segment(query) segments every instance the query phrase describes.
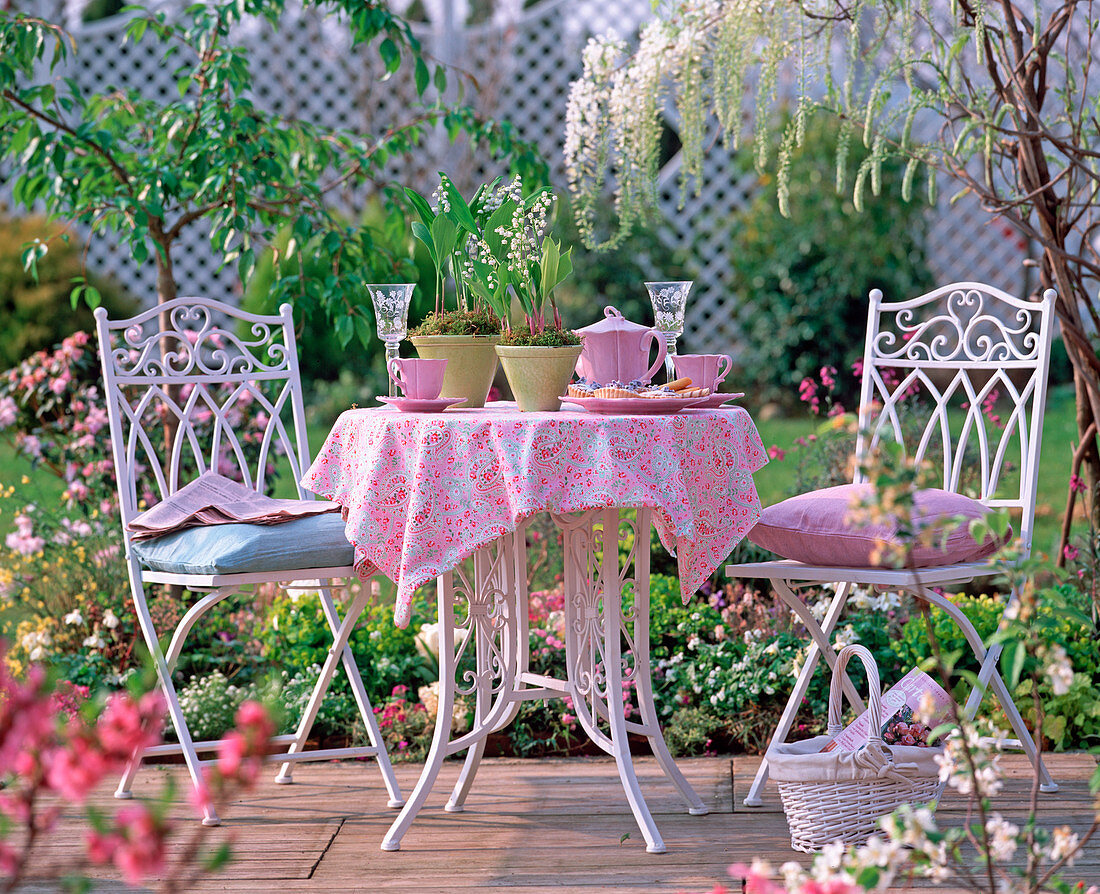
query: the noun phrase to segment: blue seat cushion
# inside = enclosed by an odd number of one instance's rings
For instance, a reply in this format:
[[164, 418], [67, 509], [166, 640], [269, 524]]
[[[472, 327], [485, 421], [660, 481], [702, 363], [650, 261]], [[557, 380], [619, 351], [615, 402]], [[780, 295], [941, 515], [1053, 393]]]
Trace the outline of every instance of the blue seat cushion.
[[156, 538], [133, 542], [132, 551], [145, 568], [162, 572], [206, 575], [280, 571], [353, 565], [354, 549], [345, 536], [345, 525], [340, 513], [325, 513], [274, 525], [262, 525], [241, 523], [194, 527]]

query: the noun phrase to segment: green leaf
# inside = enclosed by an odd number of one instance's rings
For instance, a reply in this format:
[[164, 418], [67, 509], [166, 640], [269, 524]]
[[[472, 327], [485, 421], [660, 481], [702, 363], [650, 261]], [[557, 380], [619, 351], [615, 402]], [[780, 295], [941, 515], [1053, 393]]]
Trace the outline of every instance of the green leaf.
[[230, 844], [223, 841], [212, 851], [204, 856], [202, 860], [202, 865], [205, 871], [210, 872], [215, 872], [227, 865], [231, 858], [232, 854]]
[[413, 221], [411, 226], [414, 236], [426, 246], [433, 262], [433, 264], [438, 270], [439, 264], [439, 259], [436, 253], [433, 239], [429, 227], [420, 221]]
[[1048, 714], [1043, 718], [1042, 730], [1043, 734], [1052, 740], [1057, 748], [1061, 744], [1065, 736], [1067, 722], [1065, 716], [1060, 714]]
[[403, 191], [423, 221], [425, 225], [430, 226], [436, 216], [427, 200], [425, 200], [419, 193], [407, 187]]
[[457, 242], [458, 230], [455, 224], [447, 217], [440, 215], [432, 223], [430, 228], [432, 242], [435, 248], [435, 257], [439, 259], [440, 266], [454, 249]]
[[386, 69], [386, 74], [381, 80], [385, 81], [394, 73], [399, 69], [401, 61], [400, 51], [392, 39], [386, 38], [379, 46], [379, 51]]
[[427, 67], [422, 58], [418, 56], [416, 60], [414, 75], [415, 84], [418, 95], [422, 95], [430, 83], [430, 74]]
[[450, 207], [447, 214], [453, 221], [472, 235], [478, 235], [478, 228], [470, 209], [464, 198], [450, 179], [441, 179], [441, 188]]
[[441, 95], [447, 90], [447, 79], [444, 67], [436, 64], [433, 76], [433, 82], [437, 92]]

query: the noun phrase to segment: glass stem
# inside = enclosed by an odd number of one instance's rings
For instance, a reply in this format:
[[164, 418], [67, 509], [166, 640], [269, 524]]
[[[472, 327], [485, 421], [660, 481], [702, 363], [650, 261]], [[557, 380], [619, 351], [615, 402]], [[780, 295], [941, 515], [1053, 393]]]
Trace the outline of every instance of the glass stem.
[[386, 374], [389, 386], [389, 397], [398, 397], [400, 394], [396, 383], [390, 374], [389, 369], [391, 360], [395, 359], [399, 357], [399, 342], [385, 342], [385, 352]]
[[673, 381], [676, 377], [674, 362], [677, 348], [677, 336], [673, 333], [664, 333], [667, 348], [665, 360], [666, 380], [669, 382]]

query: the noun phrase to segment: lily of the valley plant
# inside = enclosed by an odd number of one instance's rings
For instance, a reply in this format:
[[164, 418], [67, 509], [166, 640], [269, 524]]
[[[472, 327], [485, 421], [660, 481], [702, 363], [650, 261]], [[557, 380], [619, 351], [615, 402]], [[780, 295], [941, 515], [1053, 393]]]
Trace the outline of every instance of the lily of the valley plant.
[[519, 301], [529, 333], [534, 337], [549, 328], [561, 330], [561, 317], [554, 298], [554, 289], [572, 273], [571, 248], [562, 252], [561, 243], [545, 234], [554, 198], [551, 188], [543, 186], [524, 197], [521, 176], [502, 187], [500, 178], [478, 188], [468, 203], [448, 175], [440, 174], [440, 185], [432, 196], [433, 204], [409, 188], [405, 191], [419, 218], [412, 223], [413, 234], [426, 246], [436, 271], [436, 316], [443, 314], [447, 273], [454, 278], [458, 310], [488, 310], [509, 330], [512, 295]]

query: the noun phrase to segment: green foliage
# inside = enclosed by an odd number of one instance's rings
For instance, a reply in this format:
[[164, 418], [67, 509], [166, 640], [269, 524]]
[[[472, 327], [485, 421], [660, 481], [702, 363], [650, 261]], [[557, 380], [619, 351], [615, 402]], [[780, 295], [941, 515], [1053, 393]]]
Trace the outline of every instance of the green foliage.
[[[368, 396], [384, 392], [386, 380], [384, 369], [384, 346], [376, 337], [358, 341], [352, 347], [343, 343], [326, 312], [317, 305], [295, 302], [294, 313], [300, 371], [306, 388], [311, 389], [319, 382], [333, 381], [346, 374], [358, 378]], [[259, 314], [274, 314], [288, 297], [275, 286], [279, 280], [296, 279], [323, 281], [331, 269], [331, 260], [308, 244], [305, 251], [287, 251], [294, 240], [290, 226], [284, 226], [277, 236], [274, 245], [260, 253], [253, 275], [245, 284], [242, 308]], [[376, 259], [385, 259], [387, 267], [367, 271], [381, 282], [415, 281], [418, 275], [416, 266], [412, 261], [404, 212], [397, 206], [385, 206], [375, 198], [369, 202], [359, 220], [358, 226], [370, 231], [379, 250]], [[362, 301], [369, 304], [364, 290]]]
[[[790, 217], [782, 216], [777, 205], [778, 181], [764, 176], [758, 196], [732, 221], [730, 239], [735, 246], [729, 289], [738, 297], [737, 322], [743, 335], [735, 358], [737, 380], [753, 390], [760, 400], [793, 405], [798, 384], [805, 376], [817, 376], [822, 367], [849, 368], [862, 354], [862, 340], [853, 336], [865, 330], [869, 290], [879, 288], [891, 301], [916, 296], [934, 285], [923, 252], [927, 227], [922, 207], [891, 194], [867, 198], [862, 214], [856, 211], [850, 198], [838, 195], [829, 184], [835, 172], [838, 135], [837, 127], [817, 124], [808, 128], [802, 148], [791, 158]], [[899, 162], [886, 161], [884, 172], [898, 175]], [[849, 403], [857, 394], [851, 387], [837, 396]], [[853, 152], [848, 167], [860, 165], [860, 156]]]
[[[335, 132], [261, 111], [251, 102], [252, 79], [246, 50], [231, 39], [243, 16], [256, 16], [275, 29], [285, 5], [281, 0], [251, 0], [242, 3], [192, 4], [178, 19], [160, 11], [133, 17], [125, 38], [174, 69], [179, 98], [149, 99], [132, 90], [85, 94], [74, 81], [46, 77], [74, 48], [59, 26], [16, 13], [0, 13], [0, 159], [13, 184], [13, 200], [29, 208], [43, 203], [51, 215], [78, 219], [97, 236], [111, 235], [139, 264], [150, 260], [158, 266], [158, 298], [166, 301], [177, 293], [171, 274], [172, 250], [184, 229], [199, 224], [209, 228], [212, 249], [247, 282], [253, 273], [258, 252], [288, 232], [275, 257], [298, 256], [298, 269], [274, 265], [271, 301], [291, 300], [309, 314], [318, 310], [330, 320], [339, 344], [371, 342], [373, 316], [361, 283], [387, 281], [401, 261], [371, 227], [347, 223], [331, 208], [330, 194], [379, 174], [389, 158], [415, 149], [429, 129], [439, 124], [453, 139], [462, 132], [492, 155], [526, 171], [545, 167], [528, 146], [515, 138], [510, 125], [482, 119], [470, 108], [429, 100], [430, 86], [442, 97], [448, 78], [438, 65], [432, 78], [410, 26], [382, 3], [324, 0], [311, 4], [324, 12], [340, 12], [354, 43], [375, 46], [389, 75], [405, 64], [414, 67], [416, 87], [427, 104], [404, 121], [379, 121], [376, 135]], [[30, 247], [24, 261], [33, 269], [47, 243]], [[309, 275], [304, 258], [323, 259], [324, 274]], [[397, 197], [384, 191], [383, 202], [392, 208]]]
[[[51, 347], [76, 331], [92, 331], [94, 323], [90, 309], [82, 303], [73, 309], [70, 302], [73, 279], [81, 277], [81, 250], [78, 243], [62, 233], [63, 228], [35, 216], [13, 219], [0, 216], [0, 318], [5, 324], [4, 338], [0, 340], [0, 370], [11, 368], [34, 352]], [[135, 302], [112, 281], [89, 277], [88, 284], [113, 317], [133, 315], [137, 308]], [[37, 262], [37, 278], [25, 269], [22, 260], [22, 247], [37, 239], [54, 247]]]
[[[1042, 642], [1062, 645], [1074, 672], [1074, 679], [1067, 692], [1056, 694], [1051, 680], [1043, 674], [1038, 657], [1033, 653], [1016, 649], [1017, 637], [1007, 642], [1000, 670], [1008, 681], [1017, 705], [1029, 723], [1035, 723], [1036, 715], [1033, 695], [1036, 691], [1035, 678], [1039, 679], [1037, 691], [1045, 715], [1042, 731], [1050, 746], [1058, 750], [1100, 744], [1100, 659], [1096, 647], [1098, 631], [1087, 616], [1063, 608], [1081, 601], [1081, 595], [1068, 584], [1044, 590], [1045, 597], [1027, 619], [1030, 631], [1038, 631]], [[953, 668], [957, 676], [956, 698], [963, 698], [978, 667], [960, 631], [946, 613], [934, 608], [930, 614], [933, 632], [940, 650], [947, 655], [958, 656]], [[969, 618], [984, 641], [989, 642], [996, 635], [1005, 604], [1002, 595], [973, 595], [959, 594], [951, 599]], [[925, 619], [916, 613], [908, 620], [892, 647], [902, 664], [912, 666], [927, 658], [929, 652]]]
[[[392, 604], [379, 599], [369, 603], [351, 636], [349, 644], [355, 657], [369, 697], [375, 705], [380, 704], [398, 684], [416, 686], [433, 680], [432, 670], [416, 647], [416, 634], [423, 619], [415, 617], [406, 629], [397, 628], [393, 621]], [[265, 660], [294, 673], [323, 663], [331, 643], [331, 631], [316, 595], [306, 593], [294, 599], [284, 596], [275, 597], [258, 634]], [[333, 686], [338, 690], [345, 684], [339, 682]]]

